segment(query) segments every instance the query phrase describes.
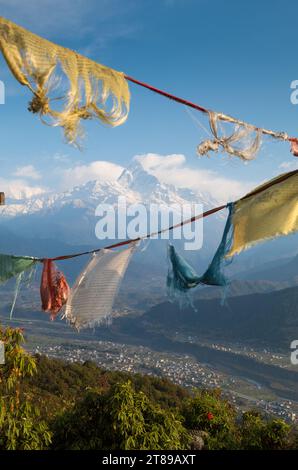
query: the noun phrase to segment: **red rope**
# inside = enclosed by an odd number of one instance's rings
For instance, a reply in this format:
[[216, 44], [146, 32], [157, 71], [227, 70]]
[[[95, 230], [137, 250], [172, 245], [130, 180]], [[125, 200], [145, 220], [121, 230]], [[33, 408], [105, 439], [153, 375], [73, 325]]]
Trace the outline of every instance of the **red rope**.
[[128, 80], [136, 84], [146, 88], [167, 98], [195, 109], [205, 113], [209, 113], [207, 109], [201, 106], [184, 99], [178, 97], [169, 93], [154, 87], [150, 85], [125, 75], [126, 80]]
[[[134, 78], [127, 75], [125, 75], [126, 80], [130, 81], [136, 84], [148, 89], [169, 99], [197, 110], [204, 113], [208, 113], [209, 111], [208, 109], [201, 106], [192, 102], [176, 96], [165, 91], [157, 88], [144, 82], [142, 82]], [[285, 140], [298, 143], [298, 138], [294, 137], [287, 137]], [[261, 131], [262, 133], [262, 128], [260, 128], [256, 126], [251, 126], [257, 131]]]
[[[167, 231], [171, 231], [184, 225], [191, 223], [195, 221], [213, 214], [227, 207], [227, 205], [222, 205], [206, 211], [200, 214], [196, 215], [191, 218], [169, 227], [165, 229], [162, 229], [155, 233], [149, 233], [143, 237], [139, 237], [135, 239], [130, 239], [120, 242], [101, 248], [75, 254], [60, 256], [53, 258], [51, 258], [53, 261], [64, 260], [98, 252], [104, 249], [111, 249], [121, 247], [138, 241], [147, 239], [155, 235], [159, 235]], [[262, 192], [271, 187], [277, 184], [282, 182], [298, 173], [298, 170], [294, 170], [290, 172], [285, 174], [284, 174], [265, 184], [253, 191], [247, 194], [239, 200], [244, 200]], [[43, 259], [39, 259], [39, 261], [43, 261]]]
[[[191, 223], [195, 221], [213, 214], [227, 207], [226, 205], [222, 205], [204, 212], [191, 218], [181, 222], [166, 229], [162, 229], [155, 233], [149, 233], [143, 237], [139, 237], [135, 239], [130, 239], [120, 242], [101, 248], [84, 252], [68, 255], [64, 255], [53, 258], [50, 260], [57, 261], [66, 260], [84, 255], [91, 254], [98, 252], [104, 249], [111, 249], [120, 247], [142, 240], [150, 238], [153, 235], [159, 235], [167, 231], [171, 231], [184, 225]], [[40, 261], [44, 261], [41, 258]]]

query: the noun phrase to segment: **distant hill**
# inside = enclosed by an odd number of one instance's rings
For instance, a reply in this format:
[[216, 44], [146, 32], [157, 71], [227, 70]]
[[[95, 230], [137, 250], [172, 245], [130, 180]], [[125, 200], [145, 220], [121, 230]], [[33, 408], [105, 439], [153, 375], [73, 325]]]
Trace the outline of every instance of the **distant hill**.
[[[23, 296], [19, 302], [13, 320], [9, 322], [8, 313], [1, 308], [0, 315], [1, 323], [24, 327], [29, 340], [41, 345], [63, 340], [74, 344], [78, 341], [93, 341], [97, 340], [146, 347], [155, 351], [175, 353], [192, 356], [200, 363], [211, 364], [215, 369], [228, 375], [244, 377], [258, 383], [272, 391], [278, 396], [298, 401], [297, 385], [298, 381], [298, 371], [284, 368], [271, 364], [263, 363], [255, 358], [229, 351], [216, 349], [207, 345], [202, 345], [188, 337], [197, 337], [202, 340], [207, 339], [214, 343], [223, 344], [228, 341], [233, 344], [250, 345], [257, 349], [266, 348], [276, 352], [281, 351], [290, 356], [290, 343], [298, 337], [298, 317], [297, 310], [298, 288], [291, 288], [266, 294], [259, 294], [231, 297], [227, 298], [226, 304], [222, 307], [218, 299], [201, 299], [195, 302], [197, 310], [189, 308], [180, 310], [178, 305], [164, 302], [149, 308], [145, 314], [131, 312], [113, 319], [112, 325], [82, 331], [79, 334], [61, 319], [54, 322], [49, 321], [49, 316], [36, 309], [32, 310], [30, 298], [26, 302]], [[119, 311], [124, 308], [118, 301]]]
[[158, 305], [149, 310], [142, 318], [143, 322], [167, 331], [179, 330], [191, 334], [209, 337], [215, 339], [225, 339], [233, 341], [272, 345], [289, 350], [291, 341], [298, 338], [298, 288], [294, 287], [264, 294], [255, 294], [228, 298], [223, 306], [218, 299], [201, 299], [195, 302], [196, 312], [193, 308], [180, 309], [178, 305], [167, 302]]
[[[145, 205], [154, 204], [161, 208], [165, 206], [185, 206], [195, 202], [201, 204], [205, 210], [220, 204], [213, 196], [198, 187], [196, 191], [165, 184], [147, 171], [139, 161], [133, 161], [131, 165], [123, 171], [117, 180], [111, 180], [105, 176], [71, 188], [71, 180], [69, 190], [61, 192], [44, 194], [25, 199], [7, 199], [7, 205], [0, 207], [1, 252], [45, 257], [65, 254], [102, 246], [113, 242], [112, 238], [105, 240], [98, 240], [95, 235], [95, 228], [99, 218], [94, 212], [99, 203], [110, 204], [117, 210], [118, 197], [126, 196], [128, 205], [141, 203]], [[244, 285], [236, 282], [231, 290], [231, 295], [240, 295], [264, 292], [289, 287], [298, 283], [297, 257], [290, 266], [286, 265], [292, 261], [291, 257], [298, 254], [298, 235], [282, 238], [259, 245], [236, 257], [227, 271], [234, 281], [245, 281]], [[140, 303], [144, 302], [144, 309], [148, 308], [148, 303], [143, 299], [154, 297], [151, 305], [162, 301], [162, 296], [157, 294], [161, 289], [163, 296], [167, 264], [167, 240], [151, 240], [146, 250], [135, 254], [125, 288], [126, 292], [134, 290], [133, 295], [139, 297], [138, 292], [142, 292]], [[199, 274], [205, 270], [218, 245], [226, 218], [226, 210], [203, 220], [203, 248], [184, 252], [183, 240], [175, 240], [175, 246], [194, 267]], [[86, 259], [63, 262], [63, 268], [71, 281], [75, 278]], [[203, 293], [204, 297], [218, 295], [216, 290], [209, 289]], [[145, 285], [146, 296], [142, 293]], [[161, 225], [168, 225], [165, 220]], [[262, 282], [255, 285], [255, 281]]]
[[[298, 287], [281, 288], [289, 284], [285, 281], [247, 281], [241, 280], [233, 281], [228, 291], [225, 303], [221, 306], [222, 288], [199, 288], [194, 291], [194, 302], [197, 309], [188, 308], [180, 309], [178, 304], [166, 301], [165, 282], [166, 272], [161, 276], [159, 272], [152, 269], [143, 271], [140, 276], [139, 265], [133, 260], [116, 300], [114, 309], [116, 313], [126, 308], [130, 314], [136, 314], [139, 318], [128, 317], [127, 320], [130, 330], [132, 326], [139, 325], [146, 330], [152, 328], [161, 332], [180, 331], [213, 339], [250, 343], [257, 345], [271, 345], [278, 349], [283, 349], [288, 351], [291, 341], [298, 338]], [[42, 320], [48, 317], [41, 312], [39, 289], [40, 273], [30, 287], [22, 290], [18, 298], [14, 316], [23, 319], [34, 318]], [[12, 280], [0, 289], [1, 316], [7, 320], [13, 296], [15, 282]], [[87, 256], [65, 263], [61, 263], [61, 266], [71, 284], [75, 276], [87, 261]], [[114, 328], [121, 332], [123, 325], [120, 317], [118, 321], [114, 320]], [[282, 278], [282, 268], [280, 274]]]
[[287, 282], [291, 280], [298, 283], [298, 255], [292, 257], [278, 260], [267, 263], [263, 266], [245, 273], [241, 277], [246, 279], [263, 280], [278, 282], [286, 281]]

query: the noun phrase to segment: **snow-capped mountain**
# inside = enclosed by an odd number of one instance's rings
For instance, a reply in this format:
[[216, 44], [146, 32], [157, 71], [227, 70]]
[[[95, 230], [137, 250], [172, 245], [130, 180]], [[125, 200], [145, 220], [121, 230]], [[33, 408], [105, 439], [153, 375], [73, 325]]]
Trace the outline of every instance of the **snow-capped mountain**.
[[117, 180], [93, 180], [64, 192], [44, 194], [25, 199], [7, 199], [7, 206], [1, 208], [1, 216], [7, 218], [36, 213], [46, 214], [55, 211], [59, 211], [62, 207], [67, 206], [75, 208], [89, 208], [93, 209], [100, 203], [116, 204], [119, 196], [125, 196], [129, 204], [135, 203], [178, 204], [196, 202], [208, 207], [216, 205], [217, 201], [208, 194], [191, 190], [186, 188], [177, 188], [173, 186], [162, 183], [154, 176], [148, 173], [142, 166], [140, 162], [136, 161], [132, 166], [124, 170]]
[[[218, 202], [207, 193], [172, 186], [164, 183], [144, 169], [140, 161], [135, 161], [133, 165], [124, 170], [118, 179], [100, 179], [91, 181], [63, 192], [49, 193], [21, 200], [8, 200], [6, 206], [0, 208], [1, 252], [46, 257], [72, 253], [106, 245], [108, 240], [98, 240], [95, 235], [95, 228], [98, 221], [95, 210], [100, 203], [110, 204], [117, 208], [118, 198], [125, 196], [127, 205], [141, 203], [145, 205], [152, 204], [173, 206], [194, 203], [202, 204], [204, 210], [217, 206]], [[135, 301], [138, 309], [148, 299], [148, 304], [158, 302], [164, 299], [165, 283], [167, 268], [167, 240], [159, 240], [150, 242], [145, 251], [137, 251], [127, 273], [122, 290], [125, 305], [132, 305]], [[184, 253], [187, 260], [194, 266], [198, 273], [202, 273], [212, 258], [221, 237], [227, 214], [223, 211], [204, 220], [204, 240], [202, 249]], [[232, 274], [245, 271], [268, 261], [297, 252], [297, 242], [288, 238], [286, 244], [278, 239], [273, 250], [266, 244], [244, 254], [231, 265]], [[72, 283], [86, 262], [85, 257], [80, 257], [63, 264], [62, 268], [68, 279]], [[255, 285], [237, 287], [237, 295], [249, 287], [256, 292], [261, 289], [276, 289], [275, 283], [271, 283], [269, 287], [261, 281]], [[183, 241], [176, 240], [175, 244], [183, 254]], [[148, 295], [144, 295], [145, 290]]]
[[125, 197], [127, 205], [141, 203], [145, 205], [156, 204], [163, 206], [182, 205], [193, 203], [202, 204], [205, 209], [216, 206], [217, 202], [209, 194], [193, 191], [186, 188], [178, 188], [160, 182], [157, 177], [147, 172], [139, 161], [134, 161], [132, 165], [123, 171], [118, 180], [108, 180], [100, 179], [88, 182], [82, 185], [74, 187], [68, 191], [44, 194], [21, 200], [8, 200], [7, 205], [1, 208], [0, 224], [4, 225], [12, 232], [27, 237], [32, 237], [61, 239], [70, 245], [95, 244], [99, 241], [95, 237], [95, 226], [98, 219], [95, 215], [95, 210], [98, 205], [103, 203], [110, 204], [116, 207], [120, 196]]

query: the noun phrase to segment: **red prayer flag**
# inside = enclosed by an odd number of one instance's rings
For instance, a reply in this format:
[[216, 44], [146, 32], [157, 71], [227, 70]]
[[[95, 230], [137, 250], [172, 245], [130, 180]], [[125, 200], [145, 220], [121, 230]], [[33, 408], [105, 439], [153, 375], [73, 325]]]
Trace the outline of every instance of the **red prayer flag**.
[[294, 156], [298, 157], [298, 141], [292, 141], [291, 144], [291, 151]]
[[52, 321], [54, 320], [61, 309], [66, 302], [69, 294], [70, 289], [64, 276], [62, 272], [58, 271], [54, 262], [50, 259], [45, 259], [43, 262], [43, 270], [41, 280], [40, 290], [42, 305], [42, 309], [47, 312], [50, 312]]

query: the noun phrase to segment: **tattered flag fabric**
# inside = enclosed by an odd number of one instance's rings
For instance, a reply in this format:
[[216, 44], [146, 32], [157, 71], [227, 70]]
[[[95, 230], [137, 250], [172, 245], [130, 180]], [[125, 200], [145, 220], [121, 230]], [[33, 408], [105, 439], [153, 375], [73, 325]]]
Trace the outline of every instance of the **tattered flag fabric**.
[[91, 60], [69, 49], [62, 47], [36, 35], [0, 16], [0, 49], [14, 77], [23, 85], [27, 86], [34, 95], [28, 109], [34, 113], [38, 113], [41, 117], [50, 116], [51, 120], [49, 124], [63, 127], [65, 136], [68, 142], [78, 144], [78, 140], [82, 135], [80, 124], [81, 120], [96, 118], [104, 123], [114, 126], [122, 124], [127, 118], [129, 110], [130, 96], [128, 85], [123, 73], [114, 70]]
[[167, 278], [167, 286], [169, 298], [178, 300], [180, 305], [192, 303], [188, 295], [188, 290], [199, 285], [226, 286], [229, 282], [226, 278], [223, 271], [223, 266], [229, 262], [224, 259], [230, 247], [232, 239], [232, 225], [233, 203], [227, 205], [229, 213], [223, 234], [222, 239], [212, 260], [204, 274], [200, 276], [198, 276], [192, 267], [178, 254], [173, 246], [169, 244], [169, 253], [170, 265]]
[[21, 273], [33, 267], [38, 260], [37, 258], [31, 257], [21, 257], [12, 255], [0, 254], [0, 283], [4, 283], [9, 279], [16, 276]]
[[272, 239], [276, 237], [290, 234], [298, 231], [298, 169], [291, 172], [281, 175], [258, 187], [243, 198], [234, 203], [232, 218], [233, 232], [233, 238], [230, 249], [227, 253], [226, 257], [231, 257], [262, 241]]
[[296, 141], [292, 141], [291, 144], [291, 150], [292, 154], [296, 157], [298, 156], [298, 142]]
[[[197, 154], [201, 156], [205, 155], [212, 151], [218, 152], [221, 148], [225, 152], [233, 156], [237, 156], [243, 160], [250, 160], [254, 159], [261, 145], [261, 132], [255, 130], [254, 126], [247, 124], [228, 120], [228, 117], [222, 114], [209, 111], [209, 115], [210, 129], [214, 138], [213, 140], [204, 140], [197, 148]], [[228, 121], [233, 128], [229, 136], [224, 135], [223, 131], [219, 129], [218, 121]]]
[[43, 259], [43, 270], [41, 280], [40, 290], [42, 306], [43, 311], [50, 313], [50, 317], [53, 321], [59, 312], [66, 303], [68, 298], [69, 292], [69, 287], [63, 273], [57, 270], [55, 263], [50, 259]]
[[115, 251], [104, 249], [98, 253], [93, 255], [92, 258], [76, 281], [69, 297], [63, 317], [78, 330], [99, 325], [107, 321], [112, 312], [113, 304], [122, 280], [134, 250], [136, 243], [133, 243], [130, 247], [121, 251]]
[[258, 187], [238, 201], [228, 204], [229, 214], [225, 227], [222, 239], [210, 265], [207, 270], [202, 276], [198, 276], [186, 261], [177, 253], [171, 245], [169, 250], [171, 265], [167, 279], [168, 290], [170, 297], [182, 301], [188, 300], [187, 293], [189, 289], [200, 284], [225, 286], [229, 283], [222, 270], [224, 264], [231, 262], [233, 256], [263, 241], [290, 234], [298, 231], [298, 169], [277, 177]]
[[38, 259], [33, 257], [20, 257], [12, 255], [0, 254], [0, 284], [4, 283], [12, 277], [16, 277], [16, 283], [12, 305], [10, 311], [10, 318], [12, 318], [13, 313], [17, 298], [25, 271], [28, 271], [29, 275], [28, 276], [29, 280], [33, 269], [37, 263]]

